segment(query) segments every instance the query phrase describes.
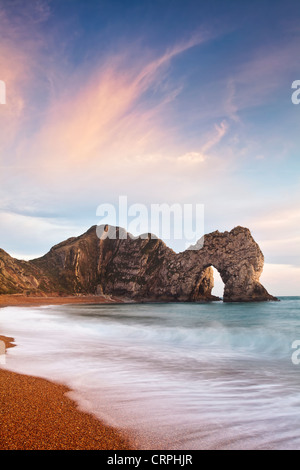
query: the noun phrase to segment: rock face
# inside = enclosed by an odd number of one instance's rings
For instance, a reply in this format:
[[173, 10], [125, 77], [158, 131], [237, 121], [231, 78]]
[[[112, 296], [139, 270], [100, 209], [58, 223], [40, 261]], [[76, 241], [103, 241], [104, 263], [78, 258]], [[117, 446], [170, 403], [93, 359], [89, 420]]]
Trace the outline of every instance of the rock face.
[[37, 267], [32, 264], [25, 261], [17, 260], [13, 258], [4, 251], [0, 249], [0, 294], [14, 294], [34, 291], [44, 284], [47, 285], [47, 280]]
[[[217, 231], [206, 235], [191, 249], [179, 254], [167, 247], [164, 242], [148, 234], [144, 237], [133, 238], [122, 229], [105, 226], [98, 227], [94, 226], [81, 236], [69, 239], [53, 247], [45, 256], [28, 262], [14, 260], [4, 252], [0, 253], [0, 293], [10, 293], [26, 291], [46, 294], [53, 293], [64, 295], [77, 294], [93, 294], [113, 296], [124, 300], [145, 301], [183, 301], [187, 302], [219, 300], [211, 294], [213, 286], [213, 266], [218, 270], [225, 285], [223, 300], [227, 302], [275, 300], [259, 282], [264, 262], [263, 254], [247, 228], [237, 227], [229, 232], [221, 233]], [[116, 239], [110, 238], [115, 229]]]
[[265, 288], [258, 281], [263, 270], [264, 262], [264, 257], [258, 245], [254, 240], [249, 229], [238, 226], [229, 232], [221, 233], [217, 231], [204, 236], [204, 240], [203, 247], [198, 251], [187, 251], [183, 253], [183, 257], [191, 262], [197, 262], [204, 267], [211, 265], [217, 269], [225, 285], [223, 299], [225, 301], [246, 301], [277, 300], [267, 292]]

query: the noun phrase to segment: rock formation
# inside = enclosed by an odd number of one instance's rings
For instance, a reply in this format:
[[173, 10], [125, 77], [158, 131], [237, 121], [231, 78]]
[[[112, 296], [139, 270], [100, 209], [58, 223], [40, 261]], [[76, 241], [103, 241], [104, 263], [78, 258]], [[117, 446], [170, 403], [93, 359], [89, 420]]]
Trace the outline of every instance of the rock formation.
[[[33, 293], [69, 295], [78, 294], [108, 295], [125, 300], [142, 301], [183, 301], [187, 302], [219, 300], [211, 294], [213, 286], [213, 266], [218, 270], [225, 285], [223, 300], [227, 302], [275, 300], [259, 282], [264, 262], [263, 254], [247, 228], [237, 227], [229, 232], [221, 233], [217, 231], [204, 236], [193, 248], [177, 254], [161, 240], [149, 234], [142, 237], [132, 237], [122, 229], [105, 226], [93, 227], [79, 237], [69, 239], [53, 247], [45, 256], [28, 262], [15, 260], [2, 250], [0, 252], [0, 293]], [[115, 229], [116, 239], [110, 238]]]
[[12, 294], [37, 291], [36, 290], [45, 288], [47, 291], [48, 284], [48, 280], [40, 270], [31, 263], [13, 258], [3, 250], [0, 248], [0, 294]]

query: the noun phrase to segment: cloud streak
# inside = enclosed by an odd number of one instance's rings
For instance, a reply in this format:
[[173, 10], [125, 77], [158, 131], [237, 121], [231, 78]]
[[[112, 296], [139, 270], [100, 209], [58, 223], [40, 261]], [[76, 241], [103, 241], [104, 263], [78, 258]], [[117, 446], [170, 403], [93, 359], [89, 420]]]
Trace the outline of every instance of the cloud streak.
[[26, 155], [26, 165], [35, 169], [48, 170], [69, 168], [74, 171], [84, 165], [105, 169], [125, 165], [135, 164], [137, 159], [148, 161], [150, 155], [162, 155], [162, 142], [166, 140], [168, 131], [161, 117], [166, 111], [169, 103], [173, 101], [180, 91], [180, 87], [166, 86], [164, 79], [169, 64], [175, 57], [206, 40], [198, 35], [193, 38], [170, 49], [156, 59], [146, 62], [143, 58], [128, 67], [124, 66], [127, 61], [117, 55], [108, 57], [105, 63], [95, 69], [87, 70], [88, 77], [81, 81], [76, 77], [66, 76], [63, 81], [68, 83], [68, 90], [64, 89], [56, 95], [44, 113], [38, 130], [19, 142], [17, 155], [23, 160]]
[[[168, 14], [164, 17], [155, 34], [133, 15], [127, 17], [130, 25], [123, 30], [118, 30], [127, 20], [120, 18], [112, 25], [119, 10], [106, 21], [105, 9], [91, 8], [98, 17], [87, 25], [83, 7], [76, 1], [71, 11], [61, 2], [11, 0], [0, 5], [0, 78], [7, 84], [7, 105], [0, 107], [0, 220], [8, 235], [2, 235], [1, 247], [11, 246], [10, 240], [28, 248], [32, 243], [30, 229], [36, 230], [34, 251], [42, 236], [48, 247], [73, 233], [67, 230], [68, 223], [77, 234], [90, 223], [95, 223], [95, 210], [101, 202], [117, 202], [119, 195], [127, 194], [129, 202], [152, 203], [205, 203], [206, 230], [229, 230], [238, 223], [249, 227], [265, 253], [267, 264], [297, 266], [294, 246], [299, 244], [299, 213], [294, 201], [300, 200], [296, 185], [297, 138], [293, 136], [297, 117], [290, 101], [290, 77], [296, 72], [297, 42], [291, 43], [290, 35], [267, 43], [258, 38], [245, 38], [238, 22], [230, 31], [221, 17], [215, 24], [223, 24], [223, 32], [187, 34], [197, 23], [194, 18], [184, 27], [185, 18], [179, 18], [173, 29], [166, 30]], [[46, 250], [40, 242], [40, 254]], [[9, 250], [20, 254], [20, 249]]]

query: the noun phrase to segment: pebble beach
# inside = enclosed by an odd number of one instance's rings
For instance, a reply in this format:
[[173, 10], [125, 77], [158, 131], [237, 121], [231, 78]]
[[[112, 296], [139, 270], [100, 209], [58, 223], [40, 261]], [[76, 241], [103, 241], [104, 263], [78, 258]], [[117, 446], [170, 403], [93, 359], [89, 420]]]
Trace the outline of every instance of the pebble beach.
[[[68, 388], [63, 385], [53, 383], [44, 379], [15, 373], [0, 368], [0, 450], [129, 450], [134, 448], [129, 440], [118, 431], [102, 423], [91, 415], [80, 411], [75, 403], [67, 397]], [[7, 348], [14, 346], [13, 339], [0, 336], [0, 340], [5, 342]]]

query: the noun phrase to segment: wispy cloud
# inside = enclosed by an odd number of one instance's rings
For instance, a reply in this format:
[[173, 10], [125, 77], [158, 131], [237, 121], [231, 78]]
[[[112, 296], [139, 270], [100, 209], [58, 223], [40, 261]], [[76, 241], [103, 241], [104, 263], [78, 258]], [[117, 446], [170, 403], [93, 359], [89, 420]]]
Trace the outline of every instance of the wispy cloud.
[[177, 163], [185, 165], [192, 165], [204, 162], [208, 157], [208, 153], [214, 146], [218, 144], [225, 135], [228, 129], [228, 125], [226, 121], [222, 121], [219, 125], [217, 123], [215, 126], [215, 131], [213, 135], [211, 135], [201, 147], [199, 151], [190, 151], [178, 157], [177, 158]]
[[298, 46], [296, 41], [283, 42], [285, 43], [265, 46], [264, 45], [257, 49], [249, 56], [245, 56], [243, 62], [236, 65], [226, 79], [224, 108], [230, 118], [234, 121], [239, 122], [240, 120], [239, 112], [248, 108], [262, 105], [273, 100], [277, 95], [279, 89], [286, 87], [287, 92], [291, 84], [286, 83], [287, 71], [291, 74], [292, 68], [297, 74], [297, 66], [295, 60], [297, 53]]
[[[2, 234], [2, 245], [8, 250], [10, 255], [19, 259], [31, 259], [45, 254], [51, 247], [54, 243], [58, 243], [66, 237], [79, 235], [85, 231], [86, 227], [77, 225], [79, 224], [74, 225], [68, 220], [46, 217], [41, 217], [19, 214], [12, 212], [0, 211], [0, 226], [5, 228]], [[14, 250], [14, 245], [20, 246], [18, 251]], [[20, 244], [20, 228], [22, 232]]]
[[4, 153], [10, 145], [14, 144], [24, 129], [25, 123], [32, 118], [31, 114], [32, 108], [29, 97], [32, 96], [33, 90], [37, 90], [39, 79], [38, 75], [43, 68], [44, 59], [42, 49], [45, 44], [39, 25], [49, 17], [48, 3], [41, 0], [25, 3], [18, 0], [0, 4], [0, 68], [1, 78], [6, 84], [7, 97], [5, 106], [0, 107], [0, 125], [1, 129], [0, 136], [0, 163], [5, 165]]
[[[73, 169], [86, 163], [95, 167], [110, 165], [134, 162], [136, 157], [148, 159], [149, 154], [158, 154], [161, 148], [161, 143], [166, 137], [166, 129], [161, 120], [161, 115], [180, 91], [180, 87], [164, 86], [159, 91], [157, 99], [151, 92], [152, 88], [158, 86], [165, 76], [165, 68], [175, 57], [205, 40], [201, 37], [197, 36], [186, 42], [175, 46], [162, 55], [146, 63], [143, 57], [129, 67], [125, 64], [124, 57], [111, 56], [100, 66], [87, 71], [88, 76], [81, 83], [77, 77], [64, 77], [68, 84], [68, 90], [64, 89], [62, 93], [57, 93], [48, 110], [44, 114], [38, 130], [19, 142], [18, 155], [27, 156], [26, 165], [41, 168], [63, 167], [72, 165]], [[145, 96], [149, 92], [150, 97]]]
[[[58, 6], [54, 22], [51, 16], [60, 2], [12, 0], [0, 3], [0, 77], [7, 84], [7, 105], [0, 107], [0, 221], [7, 235], [2, 234], [0, 247], [10, 246], [10, 241], [19, 238], [21, 246], [41, 245], [40, 239], [50, 245], [71, 234], [67, 226], [75, 233], [78, 226], [81, 232], [83, 219], [95, 222], [95, 209], [102, 202], [115, 202], [120, 194], [126, 194], [132, 202], [205, 203], [206, 230], [229, 230], [235, 225], [242, 224], [250, 227], [263, 249], [267, 263], [295, 265], [299, 243], [299, 213], [296, 202], [300, 195], [292, 187], [290, 175], [281, 175], [283, 159], [296, 158], [296, 138], [290, 124], [298, 119], [290, 101], [290, 77], [297, 79], [297, 41], [291, 41], [291, 34], [298, 36], [297, 28], [282, 38], [273, 37], [268, 43], [259, 39], [267, 36], [261, 27], [259, 37], [246, 39], [238, 20], [229, 31], [224, 14], [214, 22], [203, 12], [203, 25], [208, 17], [208, 26], [223, 25], [212, 32], [191, 33], [196, 23], [194, 18], [184, 27], [185, 18], [163, 35], [163, 29], [170, 18], [167, 14], [161, 23], [157, 16], [159, 34], [151, 34], [147, 18], [144, 38], [140, 37], [142, 29], [139, 22], [139, 37], [135, 34], [138, 18], [128, 16], [129, 25], [119, 33], [123, 18], [108, 26], [105, 15], [111, 9], [95, 10], [100, 27], [95, 29], [96, 19], [87, 25], [90, 12], [79, 18], [84, 2], [68, 2], [75, 6], [64, 18], [65, 8]], [[280, 119], [285, 99], [289, 102], [285, 110], [289, 122]], [[218, 41], [226, 29], [224, 41]], [[37, 234], [32, 243], [32, 230]], [[270, 179], [270, 172], [279, 176]]]

